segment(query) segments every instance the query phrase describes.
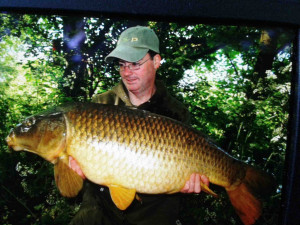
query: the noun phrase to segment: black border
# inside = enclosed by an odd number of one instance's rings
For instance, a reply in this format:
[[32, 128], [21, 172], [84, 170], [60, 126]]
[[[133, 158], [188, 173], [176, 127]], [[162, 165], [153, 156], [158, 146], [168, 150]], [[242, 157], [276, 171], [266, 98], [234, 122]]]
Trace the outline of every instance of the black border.
[[288, 132], [285, 179], [283, 191], [282, 211], [279, 224], [288, 225], [296, 225], [300, 224], [300, 120], [300, 0], [148, 0], [89, 0], [85, 1], [81, 0], [0, 0], [0, 12], [13, 12], [42, 14], [73, 15], [104, 16], [134, 19], [160, 20], [177, 22], [198, 23], [239, 24], [261, 26], [283, 26], [295, 28], [296, 32], [296, 36], [294, 52], [292, 84], [290, 103], [290, 116]]
[[0, 11], [20, 11], [30, 13], [73, 14], [77, 14], [99, 15], [99, 13], [107, 16], [138, 17], [145, 17], [149, 20], [153, 19], [158, 20], [183, 20], [196, 21], [202, 20], [220, 23], [233, 23], [240, 22], [248, 23], [278, 24], [282, 24], [296, 26], [300, 25], [300, 0], [152, 0], [148, 1], [128, 0], [90, 0], [86, 1], [78, 0], [0, 0]]

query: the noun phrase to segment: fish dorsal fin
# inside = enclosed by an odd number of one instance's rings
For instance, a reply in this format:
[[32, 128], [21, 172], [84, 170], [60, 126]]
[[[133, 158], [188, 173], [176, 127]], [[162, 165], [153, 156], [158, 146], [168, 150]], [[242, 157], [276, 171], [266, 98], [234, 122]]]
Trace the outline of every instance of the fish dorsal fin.
[[117, 207], [121, 210], [125, 210], [132, 202], [134, 199], [136, 194], [136, 190], [134, 189], [130, 189], [124, 188], [120, 186], [116, 185], [108, 185], [110, 192], [110, 193], [112, 200]]
[[69, 197], [75, 197], [79, 192], [82, 188], [83, 184], [83, 179], [75, 172], [69, 167], [68, 162], [68, 157], [66, 156], [62, 156], [58, 158], [57, 162], [54, 166], [54, 171], [55, 181], [58, 188], [62, 196]]

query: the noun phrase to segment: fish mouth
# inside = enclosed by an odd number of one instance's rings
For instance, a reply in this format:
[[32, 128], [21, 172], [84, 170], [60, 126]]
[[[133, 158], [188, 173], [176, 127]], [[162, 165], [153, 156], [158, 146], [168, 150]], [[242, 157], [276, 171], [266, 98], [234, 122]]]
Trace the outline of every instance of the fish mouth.
[[13, 148], [14, 146], [12, 138], [13, 139], [10, 134], [7, 138], [6, 136], [6, 141], [9, 148]]
[[7, 139], [5, 139], [8, 146], [11, 147], [14, 145], [15, 140], [14, 135], [15, 137], [14, 132], [14, 131], [15, 130], [11, 129], [8, 136], [5, 138]]
[[19, 146], [12, 143], [8, 143], [8, 147], [10, 151], [14, 151], [12, 150], [16, 151], [20, 151], [24, 150], [24, 147]]
[[19, 151], [24, 150], [24, 146], [17, 145], [14, 137], [12, 136], [14, 135], [9, 135], [6, 139], [7, 144], [10, 150]]
[[24, 148], [16, 145], [8, 145], [9, 149], [12, 150], [16, 151], [20, 151], [24, 150]]

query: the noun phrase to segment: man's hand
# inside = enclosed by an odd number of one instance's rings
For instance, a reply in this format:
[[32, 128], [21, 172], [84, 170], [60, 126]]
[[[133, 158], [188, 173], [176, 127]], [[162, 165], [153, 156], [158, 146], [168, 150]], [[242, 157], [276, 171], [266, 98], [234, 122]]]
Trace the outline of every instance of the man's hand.
[[190, 177], [190, 178], [191, 179], [186, 182], [184, 187], [182, 188], [180, 192], [183, 193], [200, 193], [201, 191], [201, 182], [208, 186], [209, 186], [209, 182], [208, 178], [204, 175], [200, 175], [200, 174], [193, 173]]
[[76, 161], [73, 157], [69, 156], [69, 167], [74, 171], [80, 176], [84, 179], [86, 178], [77, 162]]

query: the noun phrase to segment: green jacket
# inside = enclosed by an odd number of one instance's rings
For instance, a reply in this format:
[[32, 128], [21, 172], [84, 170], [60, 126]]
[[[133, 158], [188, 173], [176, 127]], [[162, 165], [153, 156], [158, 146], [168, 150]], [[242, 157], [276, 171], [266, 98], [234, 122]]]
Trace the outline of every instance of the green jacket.
[[[112, 202], [108, 188], [103, 186], [97, 185], [88, 181], [85, 181], [82, 193], [83, 199], [80, 209], [71, 222], [70, 225], [155, 225], [168, 225], [183, 224], [179, 222], [180, 194], [170, 195], [156, 195], [138, 194], [142, 201], [134, 200], [130, 207], [124, 211], [119, 210]], [[156, 86], [157, 90], [150, 100], [137, 107], [138, 108], [169, 117], [185, 123], [188, 123], [190, 119], [189, 113], [186, 107], [169, 94], [165, 86], [162, 82], [157, 81]], [[128, 93], [123, 83], [121, 81], [120, 83], [107, 92], [95, 96], [91, 101], [98, 103], [127, 106], [130, 107], [134, 107], [129, 100]]]
[[[169, 117], [188, 124], [190, 121], [190, 116], [189, 112], [185, 106], [179, 101], [170, 95], [162, 81], [156, 81], [156, 86], [157, 90], [150, 100], [137, 107], [139, 109], [147, 110], [151, 112]], [[92, 101], [98, 103], [134, 107], [130, 101], [127, 90], [122, 82], [120, 83], [107, 92], [97, 95], [93, 97]]]

